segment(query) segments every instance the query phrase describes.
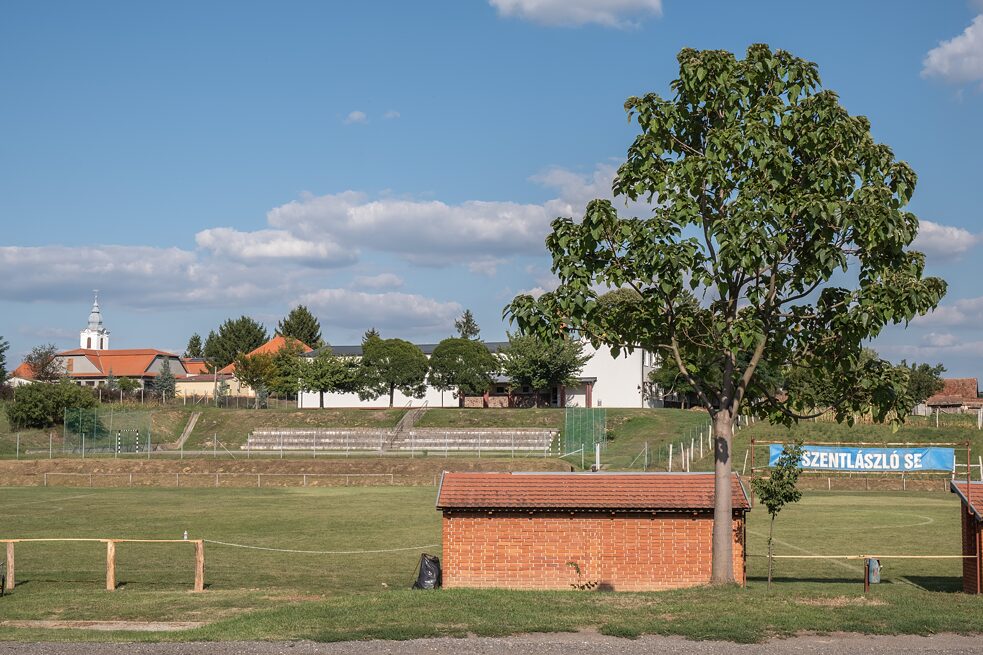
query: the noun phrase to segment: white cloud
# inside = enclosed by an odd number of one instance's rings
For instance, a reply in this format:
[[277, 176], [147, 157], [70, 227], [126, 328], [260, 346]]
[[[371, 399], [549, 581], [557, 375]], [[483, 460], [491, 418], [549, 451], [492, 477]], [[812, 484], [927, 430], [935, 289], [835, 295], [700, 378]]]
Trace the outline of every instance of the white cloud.
[[942, 42], [935, 48], [929, 51], [923, 62], [922, 77], [938, 77], [949, 83], [958, 84], [983, 80], [983, 14], [979, 14], [960, 35]]
[[264, 260], [294, 261], [312, 266], [344, 266], [356, 262], [357, 252], [339, 245], [327, 239], [316, 241], [300, 239], [284, 230], [261, 230], [250, 232], [244, 232], [226, 227], [208, 229], [197, 233], [195, 238], [198, 245], [212, 252], [217, 256], [246, 262]]
[[201, 303], [226, 306], [248, 301], [261, 301], [279, 296], [290, 281], [290, 276], [259, 266], [247, 266], [232, 262], [217, 262], [199, 257], [197, 253], [175, 248], [159, 248], [143, 246], [111, 246], [84, 247], [45, 246], [39, 247], [0, 247], [0, 300], [24, 301], [76, 301], [81, 297], [88, 297], [92, 288], [99, 288], [101, 296], [138, 308], [190, 305]]
[[931, 332], [925, 335], [921, 338], [926, 346], [941, 348], [949, 347], [956, 345], [958, 341], [956, 336], [947, 332], [937, 333], [939, 332]]
[[357, 124], [368, 123], [368, 118], [364, 112], [357, 110], [350, 112], [346, 117], [343, 122], [346, 124]]
[[395, 110], [390, 110], [383, 114], [383, 118], [387, 120], [391, 120], [400, 118], [401, 114]]
[[398, 292], [370, 293], [337, 288], [319, 290], [301, 295], [298, 301], [317, 311], [322, 323], [352, 329], [367, 329], [370, 325], [381, 329], [390, 328], [402, 334], [413, 332], [426, 332], [452, 328], [454, 319], [462, 312], [462, 306], [455, 302], [442, 302], [419, 295]]
[[398, 275], [391, 273], [383, 273], [373, 276], [358, 276], [352, 281], [352, 286], [356, 288], [371, 289], [388, 289], [401, 288], [404, 284], [404, 280]]
[[929, 326], [978, 326], [983, 323], [983, 297], [957, 299], [951, 302], [944, 302], [932, 312], [924, 316], [917, 317], [912, 321], [912, 325]]
[[650, 15], [660, 16], [662, 11], [662, 0], [490, 0], [490, 4], [498, 10], [499, 15], [507, 17], [515, 17], [541, 24], [555, 26], [578, 26], [591, 23], [624, 29], [637, 26], [637, 19]]
[[911, 247], [930, 256], [958, 257], [977, 245], [981, 240], [981, 236], [974, 234], [963, 228], [944, 225], [926, 220], [920, 220], [918, 234]]

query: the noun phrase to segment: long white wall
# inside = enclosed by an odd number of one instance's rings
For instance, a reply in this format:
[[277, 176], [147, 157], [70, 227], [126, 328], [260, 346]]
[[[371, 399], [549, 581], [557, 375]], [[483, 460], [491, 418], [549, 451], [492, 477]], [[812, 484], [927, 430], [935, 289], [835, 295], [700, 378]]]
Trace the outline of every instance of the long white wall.
[[[616, 358], [612, 357], [609, 349], [603, 348], [596, 351], [587, 344], [584, 352], [591, 354], [591, 358], [586, 364], [579, 377], [596, 378], [592, 395], [593, 407], [636, 408], [655, 406], [644, 398], [644, 382], [651, 367], [651, 354], [636, 349], [632, 354], [623, 354]], [[393, 407], [422, 406], [425, 402], [430, 407], [459, 407], [452, 390], [444, 392], [428, 387], [423, 399], [406, 397], [397, 390], [394, 396]], [[372, 400], [363, 401], [355, 394], [340, 394], [326, 393], [324, 397], [324, 408], [364, 407], [369, 408], [383, 408], [389, 405], [388, 394]], [[580, 384], [566, 388], [566, 405], [586, 407], [586, 385]], [[304, 392], [299, 395], [298, 408], [316, 408], [320, 406], [317, 392]]]

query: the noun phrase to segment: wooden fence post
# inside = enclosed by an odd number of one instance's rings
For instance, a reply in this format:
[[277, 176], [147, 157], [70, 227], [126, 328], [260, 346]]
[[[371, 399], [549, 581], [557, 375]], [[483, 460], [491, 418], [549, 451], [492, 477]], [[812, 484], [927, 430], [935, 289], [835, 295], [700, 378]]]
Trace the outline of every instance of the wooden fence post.
[[197, 540], [195, 543], [195, 569], [194, 592], [204, 592], [204, 571], [205, 567], [204, 544], [204, 540]]
[[7, 542], [6, 547], [6, 571], [5, 590], [9, 591], [14, 589], [15, 583], [15, 546], [14, 542]]
[[114, 540], [107, 540], [106, 579], [106, 591], [115, 591], [116, 587], [116, 545]]

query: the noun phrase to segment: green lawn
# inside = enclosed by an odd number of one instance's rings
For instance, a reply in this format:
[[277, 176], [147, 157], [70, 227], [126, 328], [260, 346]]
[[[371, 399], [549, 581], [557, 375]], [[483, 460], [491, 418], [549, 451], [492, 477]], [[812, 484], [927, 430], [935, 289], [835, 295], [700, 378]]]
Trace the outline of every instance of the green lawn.
[[[406, 638], [431, 635], [488, 635], [595, 628], [605, 633], [628, 636], [653, 633], [748, 641], [805, 631], [856, 631], [878, 633], [972, 632], [982, 630], [983, 599], [950, 592], [959, 586], [959, 561], [888, 560], [883, 583], [864, 601], [859, 562], [781, 560], [776, 570], [777, 582], [771, 593], [764, 588], [765, 559], [751, 556], [749, 588], [699, 589], [660, 593], [467, 591], [409, 592], [420, 551], [439, 552], [440, 520], [434, 506], [435, 488], [386, 487], [315, 489], [0, 489], [3, 537], [57, 536], [178, 538], [187, 529], [192, 537], [273, 548], [304, 550], [369, 550], [416, 547], [408, 551], [383, 554], [327, 555], [270, 552], [207, 544], [206, 593], [191, 594], [192, 566], [191, 546], [120, 544], [117, 576], [124, 588], [112, 593], [103, 590], [105, 546], [97, 543], [20, 544], [17, 548], [17, 590], [0, 600], [3, 619], [120, 620], [185, 620], [209, 622], [206, 627], [175, 634], [108, 633], [0, 628], [2, 639], [310, 639]], [[959, 554], [959, 504], [951, 494], [862, 494], [809, 492], [800, 504], [785, 509], [776, 526], [778, 554]], [[767, 515], [758, 508], [750, 514], [749, 539], [751, 555], [763, 554]]]

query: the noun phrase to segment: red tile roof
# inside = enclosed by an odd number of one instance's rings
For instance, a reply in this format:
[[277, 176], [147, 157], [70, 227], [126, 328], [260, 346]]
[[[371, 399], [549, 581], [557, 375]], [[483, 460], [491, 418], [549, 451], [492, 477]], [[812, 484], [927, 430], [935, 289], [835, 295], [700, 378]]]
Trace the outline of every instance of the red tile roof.
[[931, 405], [961, 405], [967, 402], [978, 403], [978, 383], [977, 378], [948, 378], [943, 380], [943, 389], [926, 400], [926, 404]]
[[[460, 473], [444, 472], [437, 501], [437, 509], [507, 509], [633, 511], [712, 509], [714, 497], [714, 477], [712, 473], [561, 473], [557, 474], [489, 473]], [[735, 473], [732, 486], [732, 500], [734, 509], [750, 509], [748, 499], [739, 477]]]
[[11, 377], [14, 377], [29, 380], [34, 380], [34, 373], [30, 366], [25, 362], [19, 365], [11, 374]]
[[180, 358], [186, 370], [189, 375], [199, 375], [207, 373], [207, 364], [203, 359], [189, 358]]
[[[157, 357], [178, 358], [175, 354], [154, 349], [126, 349], [108, 350], [74, 349], [57, 353], [59, 357], [72, 357], [83, 356], [98, 370], [94, 372], [86, 372], [66, 371], [69, 378], [105, 378], [110, 372], [116, 377], [153, 377], [158, 374], [147, 370]], [[14, 376], [33, 380], [33, 373], [27, 363], [23, 363], [13, 372]], [[185, 371], [181, 368], [171, 370], [174, 375], [183, 375]]]
[[949, 483], [951, 491], [959, 495], [961, 500], [964, 505], [968, 505], [970, 511], [974, 513], [978, 521], [983, 521], [983, 482], [973, 482], [969, 487], [966, 482], [959, 482], [953, 481]]
[[[299, 348], [301, 353], [307, 353], [312, 351], [313, 349], [296, 339], [284, 337], [280, 335], [277, 335], [262, 345], [248, 353], [247, 356], [269, 353], [274, 354], [287, 347], [295, 347]], [[235, 370], [234, 362], [228, 365], [218, 372], [222, 374], [233, 374]]]

